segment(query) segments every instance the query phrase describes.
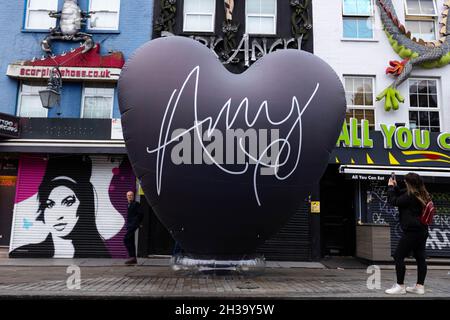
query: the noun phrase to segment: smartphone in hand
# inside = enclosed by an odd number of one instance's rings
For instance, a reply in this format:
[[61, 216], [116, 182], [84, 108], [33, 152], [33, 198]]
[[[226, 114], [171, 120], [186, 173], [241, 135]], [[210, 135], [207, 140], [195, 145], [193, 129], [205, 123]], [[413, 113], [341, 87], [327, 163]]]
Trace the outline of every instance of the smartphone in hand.
[[388, 185], [396, 186], [397, 184], [396, 177], [394, 172], [392, 172], [391, 175]]

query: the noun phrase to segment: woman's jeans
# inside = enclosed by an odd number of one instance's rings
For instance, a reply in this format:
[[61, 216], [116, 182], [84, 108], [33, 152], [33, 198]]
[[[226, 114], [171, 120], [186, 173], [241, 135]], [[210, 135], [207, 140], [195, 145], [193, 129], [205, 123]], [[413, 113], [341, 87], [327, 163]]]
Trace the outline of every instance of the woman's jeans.
[[399, 242], [394, 255], [395, 262], [396, 266], [397, 282], [398, 284], [403, 285], [405, 276], [406, 269], [404, 259], [409, 256], [412, 251], [417, 263], [417, 284], [423, 285], [424, 283], [427, 271], [426, 256], [426, 243], [428, 236], [428, 232], [427, 228], [422, 230], [414, 231], [405, 231], [402, 236]]

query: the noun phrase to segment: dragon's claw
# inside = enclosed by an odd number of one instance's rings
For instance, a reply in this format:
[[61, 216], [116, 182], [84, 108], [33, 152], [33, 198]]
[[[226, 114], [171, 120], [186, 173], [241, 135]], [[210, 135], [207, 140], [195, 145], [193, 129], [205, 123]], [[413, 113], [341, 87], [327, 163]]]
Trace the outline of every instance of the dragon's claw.
[[379, 101], [385, 98], [384, 106], [386, 111], [390, 111], [392, 109], [396, 110], [399, 108], [399, 104], [404, 102], [404, 98], [397, 89], [391, 86], [387, 88], [381, 93], [376, 97], [376, 100]]

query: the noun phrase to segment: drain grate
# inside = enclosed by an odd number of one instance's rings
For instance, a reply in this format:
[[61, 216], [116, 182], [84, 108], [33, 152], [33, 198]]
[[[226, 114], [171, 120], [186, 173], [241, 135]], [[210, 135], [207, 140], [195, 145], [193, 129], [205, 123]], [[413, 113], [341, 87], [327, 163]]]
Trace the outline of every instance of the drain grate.
[[239, 289], [243, 289], [250, 290], [259, 289], [260, 287], [258, 285], [250, 283], [251, 282], [246, 282], [245, 284], [239, 285], [236, 287]]

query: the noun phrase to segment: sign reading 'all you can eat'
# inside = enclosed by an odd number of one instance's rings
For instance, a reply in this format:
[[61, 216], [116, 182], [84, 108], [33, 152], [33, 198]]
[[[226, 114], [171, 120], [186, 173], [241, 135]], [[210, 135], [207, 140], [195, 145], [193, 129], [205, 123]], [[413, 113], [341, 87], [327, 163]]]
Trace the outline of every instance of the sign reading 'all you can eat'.
[[[396, 147], [401, 150], [407, 150], [411, 149], [422, 150], [428, 150], [432, 144], [432, 139], [429, 130], [411, 129], [403, 126], [399, 127], [382, 124], [380, 126], [383, 138], [384, 148], [389, 149]], [[341, 133], [336, 144], [337, 147], [358, 148], [374, 148], [374, 142], [370, 135], [369, 124], [368, 120], [362, 120], [359, 124], [357, 119], [351, 118], [349, 122], [350, 123], [344, 122]], [[439, 148], [445, 151], [450, 151], [450, 133], [444, 132], [434, 137], [435, 141]]]

